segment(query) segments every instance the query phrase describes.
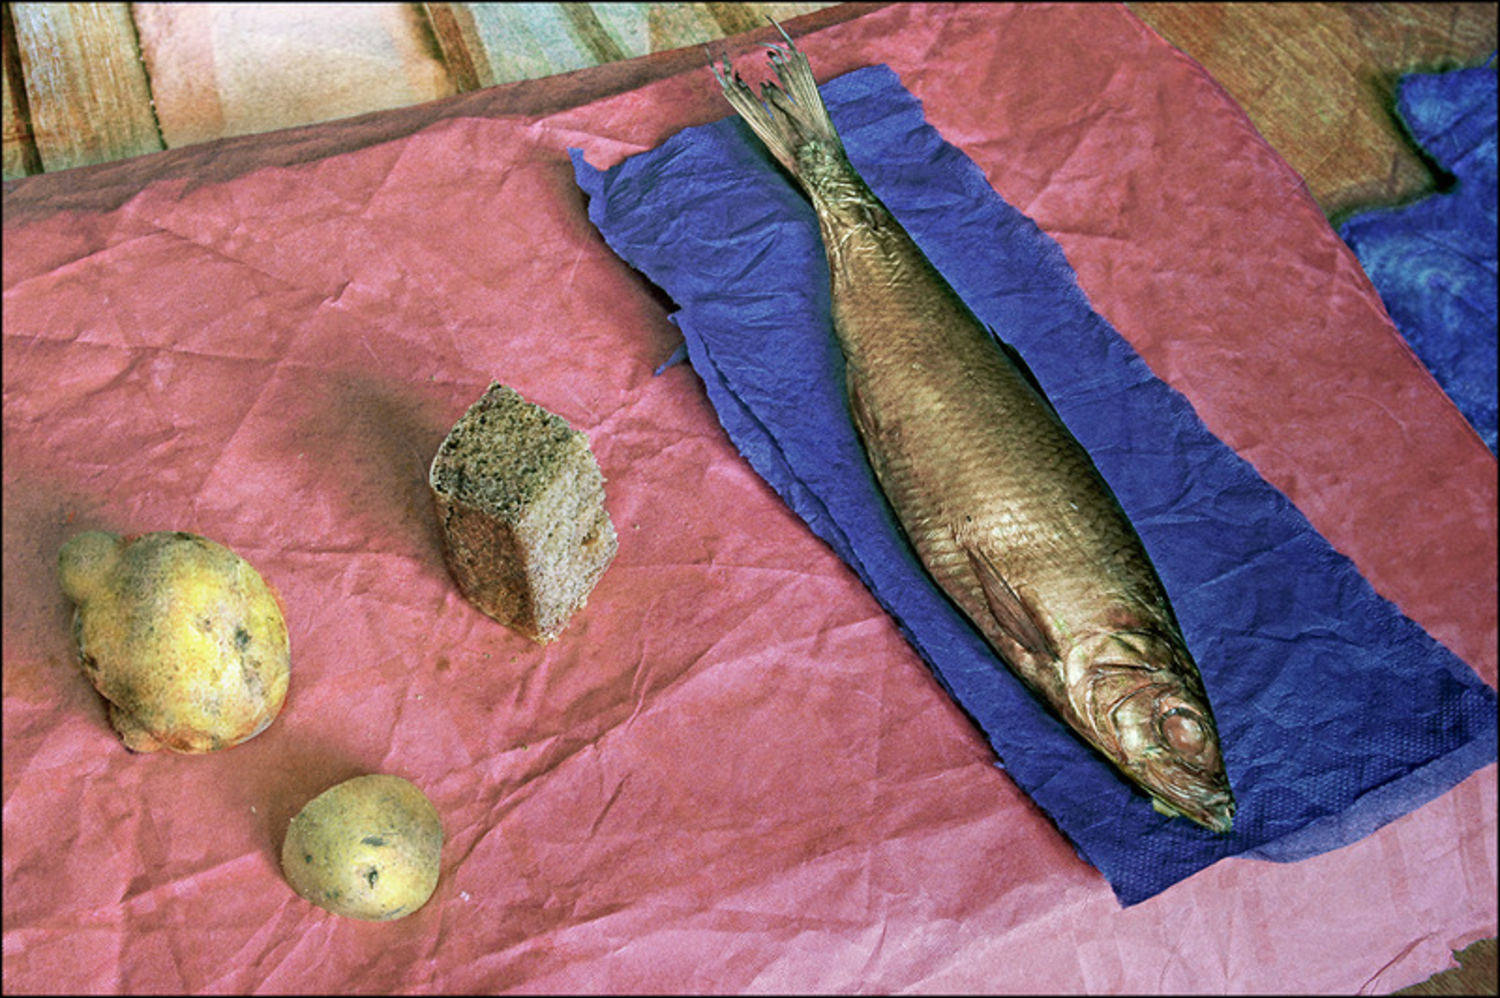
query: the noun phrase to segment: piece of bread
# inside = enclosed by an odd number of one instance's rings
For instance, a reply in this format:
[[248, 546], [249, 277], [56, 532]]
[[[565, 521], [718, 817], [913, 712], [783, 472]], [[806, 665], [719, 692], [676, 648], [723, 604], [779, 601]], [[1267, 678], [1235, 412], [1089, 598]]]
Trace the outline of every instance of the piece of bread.
[[447, 564], [463, 595], [480, 610], [537, 642], [552, 641], [582, 605], [618, 550], [617, 536], [604, 506], [604, 479], [584, 433], [573, 430], [565, 420], [525, 400], [513, 389], [494, 382], [449, 432], [433, 461], [428, 481], [435, 498]]

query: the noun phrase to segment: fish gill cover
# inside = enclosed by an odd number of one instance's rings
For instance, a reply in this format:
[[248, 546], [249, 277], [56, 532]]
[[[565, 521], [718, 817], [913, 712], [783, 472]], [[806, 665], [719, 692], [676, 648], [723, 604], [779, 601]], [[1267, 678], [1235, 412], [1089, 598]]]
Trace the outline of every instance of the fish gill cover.
[[1203, 426], [1184, 397], [1156, 378], [1127, 342], [1091, 309], [1057, 243], [997, 195], [974, 164], [926, 124], [920, 104], [885, 65], [844, 74], [820, 87], [855, 166], [977, 314], [1022, 354], [1069, 427], [1090, 453], [1140, 533], [1169, 591], [1211, 697], [1239, 807], [1232, 833], [1222, 836], [1162, 815], [1027, 693], [916, 562], [872, 477], [843, 399], [841, 363], [831, 326], [826, 262], [812, 209], [737, 118], [685, 130], [655, 149], [599, 172], [572, 149], [576, 180], [589, 197], [589, 216], [615, 251], [667, 292], [681, 308], [673, 317], [722, 424], [748, 461], [865, 582], [949, 692], [983, 730], [1003, 767], [1106, 878], [1123, 905], [1135, 904], [1228, 855], [1292, 861], [1348, 844], [1435, 797], [1495, 758], [1496, 697], [1475, 672], [1379, 595], [1278, 490]]

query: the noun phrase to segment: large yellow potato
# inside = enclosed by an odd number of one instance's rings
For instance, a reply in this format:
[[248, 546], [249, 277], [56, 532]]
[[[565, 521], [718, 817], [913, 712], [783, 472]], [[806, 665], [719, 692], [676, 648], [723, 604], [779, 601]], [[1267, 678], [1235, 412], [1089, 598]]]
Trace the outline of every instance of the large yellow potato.
[[293, 889], [305, 899], [336, 914], [369, 921], [383, 921], [401, 918], [421, 908], [432, 895], [439, 878], [443, 831], [437, 811], [420, 789], [401, 777], [377, 774], [359, 777], [340, 783], [311, 800], [291, 821], [282, 849], [282, 868]]
[[288, 690], [290, 663], [288, 634], [277, 598], [254, 568], [229, 549], [197, 535], [179, 532], [148, 533], [130, 541], [104, 532], [87, 532], [70, 539], [59, 555], [61, 587], [76, 605], [73, 628], [83, 671], [109, 703], [109, 719], [127, 747], [135, 751], [210, 752], [243, 742], [265, 729], [278, 715]]

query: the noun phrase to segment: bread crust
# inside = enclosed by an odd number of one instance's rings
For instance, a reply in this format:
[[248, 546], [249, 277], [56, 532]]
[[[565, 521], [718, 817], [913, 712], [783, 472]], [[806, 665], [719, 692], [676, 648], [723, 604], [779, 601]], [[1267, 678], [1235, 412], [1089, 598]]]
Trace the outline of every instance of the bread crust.
[[448, 567], [465, 598], [483, 612], [539, 643], [555, 639], [586, 600], [619, 549], [617, 536], [604, 505], [604, 478], [584, 433], [573, 429], [563, 418], [523, 399], [514, 389], [495, 381], [458, 421], [438, 449], [429, 474]]

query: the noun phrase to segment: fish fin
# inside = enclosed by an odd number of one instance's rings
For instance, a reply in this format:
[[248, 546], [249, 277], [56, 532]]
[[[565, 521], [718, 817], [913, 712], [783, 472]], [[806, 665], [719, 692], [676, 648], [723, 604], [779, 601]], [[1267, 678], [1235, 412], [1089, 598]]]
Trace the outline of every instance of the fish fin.
[[1054, 416], [1060, 418], [1055, 407], [1044, 391], [1039, 381], [1027, 362], [1016, 348], [1001, 338], [994, 329], [986, 324], [986, 328], [995, 342], [1020, 372], [1027, 382], [1052, 412]]
[[765, 82], [759, 99], [733, 69], [726, 54], [722, 69], [711, 67], [727, 99], [779, 162], [795, 176], [800, 176], [799, 152], [810, 145], [819, 144], [840, 157], [844, 156], [843, 146], [820, 95], [806, 56], [796, 48], [790, 36], [776, 24], [786, 42], [785, 46], [769, 44], [771, 63], [782, 86]]
[[862, 440], [871, 441], [878, 439], [879, 427], [859, 385], [859, 381], [846, 369], [846, 394], [850, 405], [851, 415]]
[[1153, 794], [1151, 797], [1151, 805], [1156, 812], [1171, 818], [1184, 816], [1182, 812], [1176, 808], [1164, 802]]
[[1042, 623], [1038, 620], [1022, 598], [1011, 588], [986, 552], [980, 546], [959, 539], [959, 545], [968, 557], [970, 565], [979, 583], [992, 617], [1000, 629], [1008, 638], [1034, 654], [1058, 657], [1058, 651]]

